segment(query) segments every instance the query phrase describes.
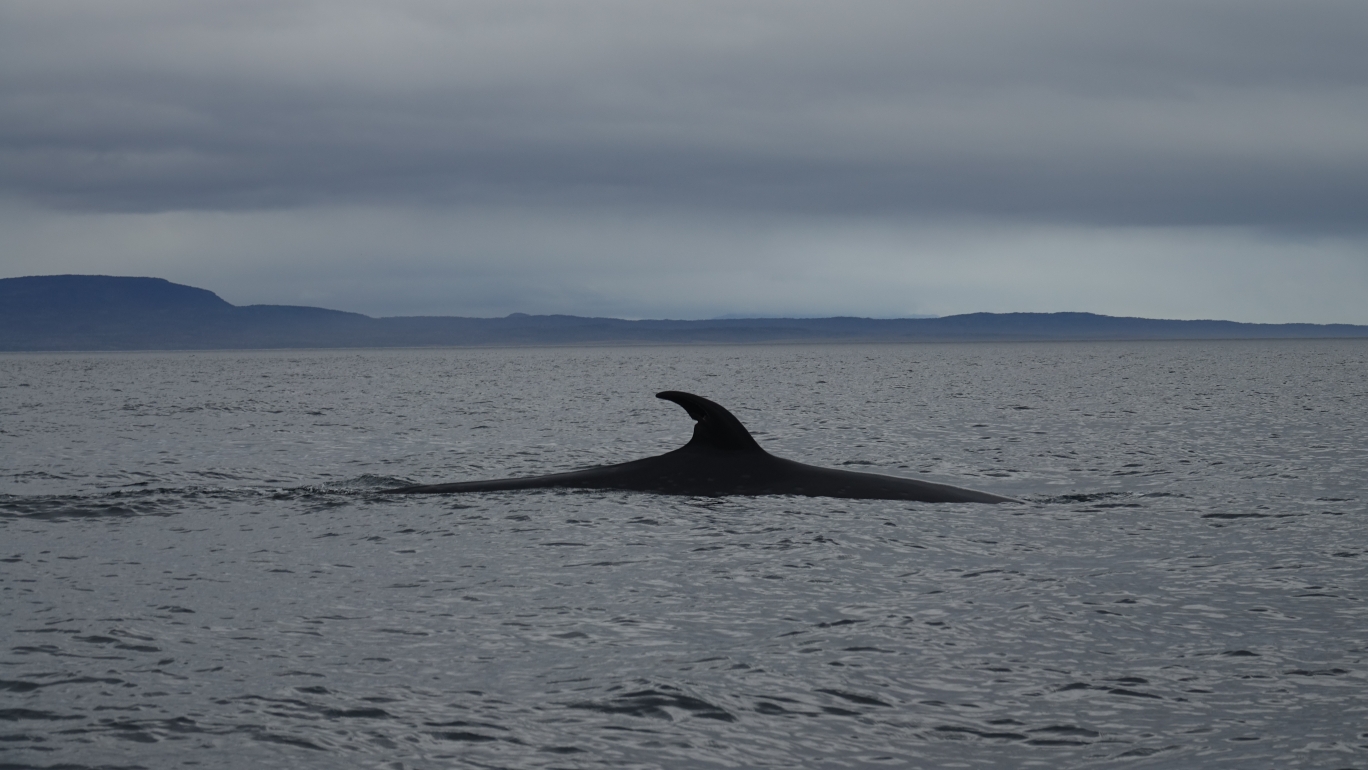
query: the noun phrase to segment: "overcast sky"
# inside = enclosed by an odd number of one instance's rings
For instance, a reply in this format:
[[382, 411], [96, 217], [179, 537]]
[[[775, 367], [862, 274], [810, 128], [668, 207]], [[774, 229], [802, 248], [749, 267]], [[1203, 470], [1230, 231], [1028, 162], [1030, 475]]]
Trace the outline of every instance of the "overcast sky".
[[1368, 323], [1368, 3], [1363, 0], [1072, 2], [714, 0], [162, 1], [0, 0], [0, 277], [64, 273], [156, 276], [213, 290], [232, 303], [310, 304], [377, 315], [550, 313], [691, 319], [729, 314], [898, 316], [986, 311], [1080, 311], [1173, 318]]

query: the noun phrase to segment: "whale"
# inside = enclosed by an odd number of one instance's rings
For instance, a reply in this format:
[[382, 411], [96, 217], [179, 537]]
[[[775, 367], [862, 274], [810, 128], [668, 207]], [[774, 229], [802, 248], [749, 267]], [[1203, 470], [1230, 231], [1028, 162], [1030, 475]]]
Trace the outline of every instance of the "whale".
[[697, 395], [679, 391], [663, 391], [656, 397], [682, 406], [695, 422], [692, 439], [684, 446], [664, 454], [633, 461], [538, 476], [407, 486], [381, 490], [385, 494], [447, 494], [542, 489], [614, 490], [669, 495], [711, 497], [779, 495], [855, 499], [899, 500], [932, 503], [1020, 503], [1015, 499], [971, 489], [901, 477], [812, 466], [772, 455], [761, 447], [740, 420], [719, 404]]

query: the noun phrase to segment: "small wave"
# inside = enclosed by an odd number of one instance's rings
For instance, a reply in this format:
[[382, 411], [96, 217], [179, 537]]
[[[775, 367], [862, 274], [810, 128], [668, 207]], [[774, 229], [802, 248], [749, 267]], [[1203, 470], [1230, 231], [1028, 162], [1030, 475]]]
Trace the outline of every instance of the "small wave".
[[305, 488], [333, 491], [370, 491], [382, 489], [389, 489], [400, 486], [410, 485], [418, 483], [412, 480], [400, 477], [372, 474], [364, 474], [353, 478], [311, 486]]
[[1130, 497], [1131, 493], [1123, 492], [1100, 492], [1096, 493], [1078, 493], [1036, 498], [1031, 498], [1033, 502], [1050, 505], [1057, 504], [1097, 503], [1124, 497]]
[[0, 518], [18, 518], [42, 520], [64, 520], [109, 517], [115, 518], [156, 515], [173, 515], [183, 509], [186, 499], [182, 490], [158, 490], [118, 491], [89, 495], [46, 495], [40, 496], [0, 495]]
[[965, 735], [970, 735], [985, 739], [1012, 740], [1025, 740], [1029, 737], [1024, 734], [1010, 731], [996, 730], [990, 730], [954, 725], [943, 725], [933, 729], [938, 733], [946, 733], [958, 736]]
[[326, 496], [341, 496], [346, 497], [367, 496], [377, 492], [398, 487], [414, 485], [414, 481], [400, 477], [366, 474], [352, 478], [271, 490], [271, 499], [282, 500], [295, 500]]
[[8, 709], [0, 709], [0, 720], [7, 721], [59, 721], [84, 719], [80, 714], [62, 714], [47, 711], [22, 708], [10, 708]]
[[874, 697], [831, 688], [819, 688], [815, 691], [834, 696], [848, 702], [860, 705], [890, 707], [893, 705]]
[[1200, 518], [1209, 519], [1226, 519], [1263, 518], [1268, 518], [1267, 514], [1252, 512], [1246, 513], [1211, 513], [1203, 514]]
[[373, 495], [376, 491], [406, 484], [405, 480], [389, 476], [364, 475], [358, 477], [320, 484], [280, 488], [207, 486], [122, 488], [89, 494], [33, 495], [0, 494], [0, 518], [18, 518], [55, 521], [81, 519], [177, 515], [192, 506], [202, 506], [208, 503], [233, 503], [265, 499], [310, 502], [328, 507], [346, 504], [360, 497]]
[[18, 481], [31, 481], [35, 480], [50, 481], [59, 481], [66, 480], [70, 477], [59, 474], [55, 474], [44, 471], [31, 470], [7, 475], [6, 477]]
[[570, 703], [567, 707], [607, 714], [658, 719], [673, 721], [684, 715], [733, 723], [737, 718], [725, 709], [700, 698], [688, 695], [669, 685], [659, 685], [614, 696], [606, 701]]

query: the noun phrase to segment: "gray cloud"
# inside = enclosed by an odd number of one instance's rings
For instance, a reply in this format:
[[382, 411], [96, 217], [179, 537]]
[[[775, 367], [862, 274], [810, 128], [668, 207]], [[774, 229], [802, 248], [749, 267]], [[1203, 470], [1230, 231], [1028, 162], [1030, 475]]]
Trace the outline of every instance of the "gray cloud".
[[1146, 2], [899, 2], [519, 0], [444, 2], [94, 0], [0, 6], [0, 274], [92, 272], [158, 275], [215, 289], [234, 302], [303, 302], [378, 314], [546, 312], [691, 317], [737, 312], [886, 315], [993, 310], [1076, 310], [1178, 317], [1367, 322], [1368, 201], [1368, 6], [1361, 2], [1195, 0]]
[[1096, 224], [1204, 224], [1360, 230], [1368, 193], [1368, 57], [1359, 32], [1368, 27], [1368, 7], [1360, 3], [1163, 2], [1142, 4], [1052, 3], [526, 3], [274, 4], [132, 4], [9, 5], [5, 12], [0, 167], [7, 192], [44, 205], [94, 211], [226, 210], [333, 204], [630, 204], [675, 208], [939, 216], [948, 213]]

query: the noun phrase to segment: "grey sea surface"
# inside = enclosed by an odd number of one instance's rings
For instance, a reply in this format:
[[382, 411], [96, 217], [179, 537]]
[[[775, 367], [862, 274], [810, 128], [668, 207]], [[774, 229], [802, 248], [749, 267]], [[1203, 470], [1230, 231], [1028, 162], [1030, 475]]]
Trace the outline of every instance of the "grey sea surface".
[[[1362, 341], [1174, 342], [0, 355], [0, 767], [579, 768], [771, 767], [1080, 768], [1368, 768], [1368, 342]], [[950, 505], [780, 497], [707, 499], [610, 492], [515, 492], [394, 498], [376, 492], [388, 486], [545, 473], [663, 453], [687, 441], [693, 421], [652, 394], [668, 388], [695, 392], [729, 407], [772, 453], [808, 463], [922, 478], [1018, 497], [1025, 505]]]

